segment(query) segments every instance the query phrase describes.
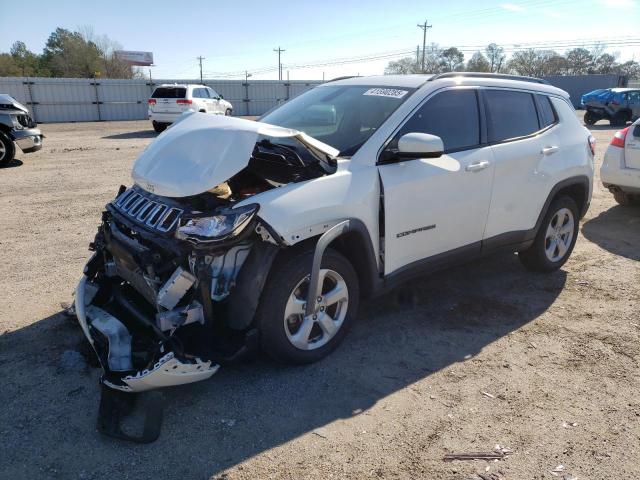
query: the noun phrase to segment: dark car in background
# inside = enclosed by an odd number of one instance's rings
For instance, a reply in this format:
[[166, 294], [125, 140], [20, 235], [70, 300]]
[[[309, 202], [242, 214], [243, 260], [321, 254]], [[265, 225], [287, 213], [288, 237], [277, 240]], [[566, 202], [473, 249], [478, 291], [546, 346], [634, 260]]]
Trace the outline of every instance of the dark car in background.
[[624, 126], [627, 122], [632, 121], [640, 117], [640, 88], [611, 88], [609, 89], [600, 89], [587, 93], [581, 97], [581, 103], [586, 110], [584, 121], [586, 125], [593, 125], [598, 121], [604, 119], [609, 120], [611, 125], [620, 126]]
[[16, 150], [16, 146], [20, 148], [23, 153], [30, 153], [41, 149], [44, 136], [37, 127], [36, 122], [32, 120], [26, 107], [21, 104], [8, 94], [0, 94], [0, 167], [6, 166], [15, 159]]

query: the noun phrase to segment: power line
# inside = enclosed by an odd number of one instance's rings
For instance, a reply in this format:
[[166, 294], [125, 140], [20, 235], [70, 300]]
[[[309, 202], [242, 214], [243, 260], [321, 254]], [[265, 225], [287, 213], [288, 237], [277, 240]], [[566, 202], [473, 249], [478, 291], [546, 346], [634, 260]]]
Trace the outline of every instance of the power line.
[[[640, 46], [640, 37], [623, 37], [593, 38], [588, 38], [569, 40], [557, 40], [553, 41], [506, 44], [498, 44], [506, 54], [529, 49], [561, 49], [583, 47], [593, 47], [604, 44], [608, 47], [617, 47]], [[374, 53], [376, 54], [328, 59], [315, 62], [292, 64], [287, 64], [286, 67], [291, 70], [295, 69], [314, 68], [358, 63], [409, 56], [414, 54], [416, 50], [410, 49]], [[207, 76], [221, 78], [240, 77], [245, 75], [245, 69], [241, 71], [221, 72], [207, 72]], [[281, 73], [283, 65], [279, 62], [278, 67], [265, 67], [246, 70], [254, 75], [273, 72], [277, 70]], [[460, 51], [468, 53], [483, 49], [487, 45], [462, 45], [457, 47]]]

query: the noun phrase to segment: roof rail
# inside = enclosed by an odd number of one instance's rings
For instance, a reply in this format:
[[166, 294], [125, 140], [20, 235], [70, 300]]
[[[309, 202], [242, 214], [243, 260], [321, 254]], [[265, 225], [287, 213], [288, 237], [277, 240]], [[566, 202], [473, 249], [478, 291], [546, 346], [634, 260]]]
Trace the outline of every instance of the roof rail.
[[346, 76], [336, 77], [326, 81], [326, 82], [323, 83], [329, 83], [331, 82], [343, 80], [352, 78], [356, 78], [359, 76], [350, 75], [352, 76]]
[[522, 81], [550, 85], [547, 81], [539, 78], [524, 76], [504, 74], [480, 72], [447, 72], [445, 73], [435, 74], [426, 81], [432, 81], [446, 78], [461, 77], [488, 78], [512, 80]]

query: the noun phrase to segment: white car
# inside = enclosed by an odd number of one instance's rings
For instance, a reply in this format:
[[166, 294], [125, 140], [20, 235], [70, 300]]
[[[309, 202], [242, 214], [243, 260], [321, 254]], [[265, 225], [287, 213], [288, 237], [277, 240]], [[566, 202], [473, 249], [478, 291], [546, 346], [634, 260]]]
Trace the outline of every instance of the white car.
[[606, 151], [600, 172], [600, 176], [604, 187], [609, 189], [613, 194], [616, 201], [622, 205], [640, 204], [640, 118], [635, 123], [616, 133]]
[[593, 138], [578, 120], [567, 93], [536, 79], [486, 74], [441, 74], [350, 78], [322, 84], [276, 108], [258, 121], [193, 114], [185, 115], [144, 150], [133, 167], [134, 186], [124, 187], [107, 207], [75, 298], [78, 320], [104, 368], [103, 384], [129, 393], [210, 378], [220, 362], [257, 347], [279, 361], [296, 364], [318, 361], [339, 345], [355, 318], [359, 302], [403, 284], [408, 279], [500, 250], [518, 253], [525, 267], [542, 272], [556, 271], [568, 260], [578, 236], [578, 223], [590, 204], [593, 176]]
[[185, 112], [199, 112], [230, 116], [233, 110], [233, 105], [211, 88], [203, 85], [183, 84], [165, 84], [157, 86], [148, 102], [148, 116], [156, 132], [161, 132], [174, 122]]

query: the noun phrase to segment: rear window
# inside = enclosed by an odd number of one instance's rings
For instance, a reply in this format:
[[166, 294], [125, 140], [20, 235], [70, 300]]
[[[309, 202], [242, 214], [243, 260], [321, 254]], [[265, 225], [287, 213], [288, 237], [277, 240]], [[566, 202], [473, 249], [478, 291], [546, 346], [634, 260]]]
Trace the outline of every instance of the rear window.
[[173, 99], [185, 98], [186, 92], [186, 88], [182, 87], [159, 87], [152, 93], [152, 98], [175, 98]]
[[493, 143], [530, 135], [540, 130], [537, 113], [534, 101], [533, 95], [529, 93], [503, 90], [488, 90], [484, 91], [487, 99], [487, 114], [489, 141]]
[[542, 123], [541, 128], [545, 128], [557, 122], [557, 116], [554, 109], [552, 105], [549, 97], [544, 95], [538, 95], [538, 103], [540, 107], [540, 111]]

